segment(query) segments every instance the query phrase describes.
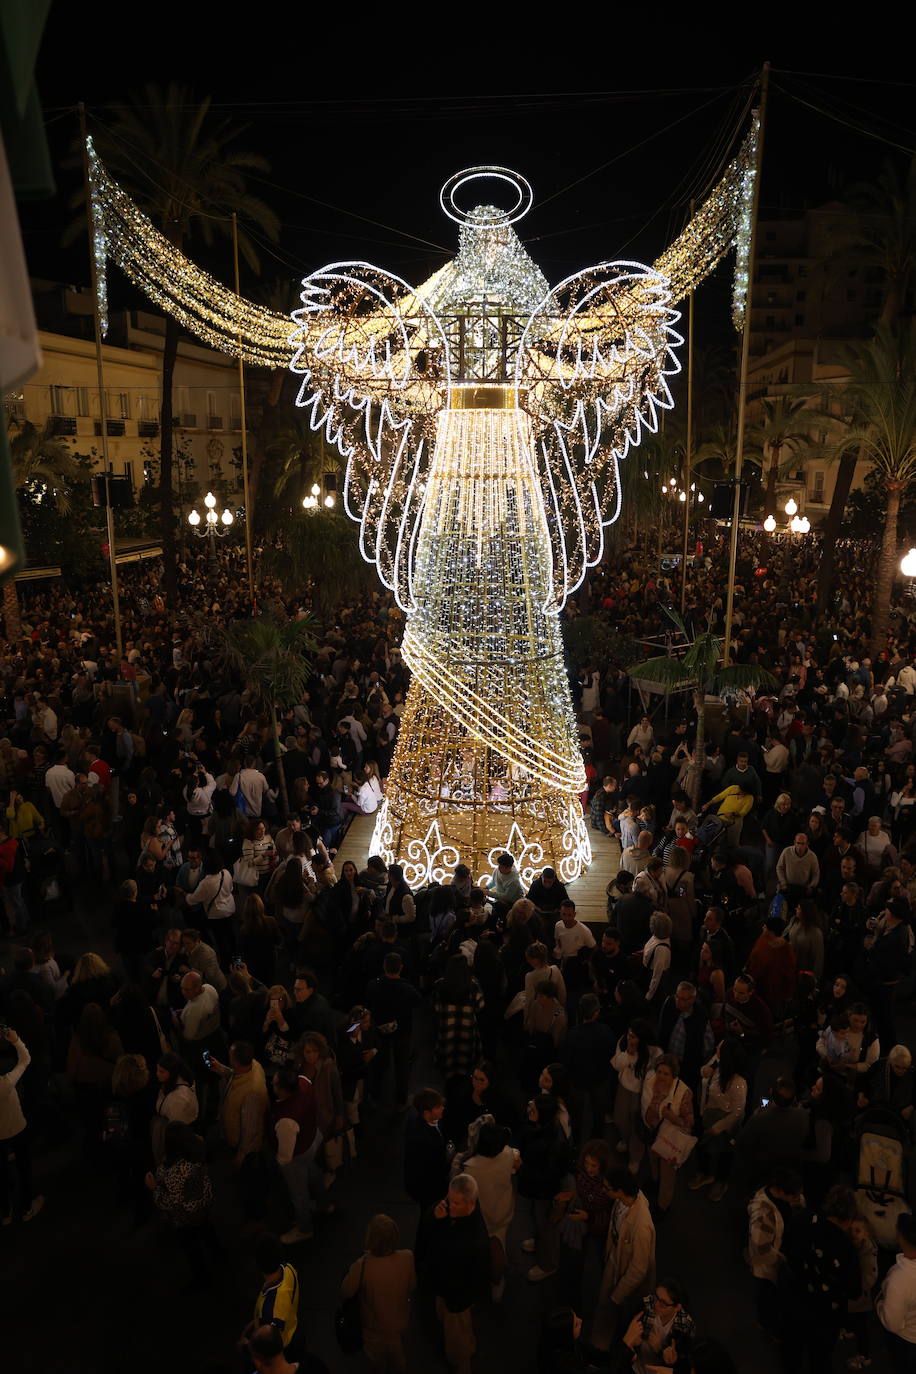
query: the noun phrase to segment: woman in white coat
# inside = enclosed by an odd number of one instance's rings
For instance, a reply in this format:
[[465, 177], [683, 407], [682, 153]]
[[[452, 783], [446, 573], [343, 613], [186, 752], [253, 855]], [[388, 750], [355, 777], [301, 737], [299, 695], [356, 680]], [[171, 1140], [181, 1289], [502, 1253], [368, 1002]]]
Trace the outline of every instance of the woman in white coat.
[[507, 1144], [508, 1130], [491, 1122], [487, 1122], [480, 1127], [474, 1153], [464, 1159], [460, 1172], [471, 1175], [478, 1184], [478, 1202], [490, 1239], [492, 1296], [495, 1302], [501, 1299], [505, 1289], [506, 1241], [507, 1232], [515, 1213], [515, 1191], [513, 1178], [520, 1166], [520, 1152]]

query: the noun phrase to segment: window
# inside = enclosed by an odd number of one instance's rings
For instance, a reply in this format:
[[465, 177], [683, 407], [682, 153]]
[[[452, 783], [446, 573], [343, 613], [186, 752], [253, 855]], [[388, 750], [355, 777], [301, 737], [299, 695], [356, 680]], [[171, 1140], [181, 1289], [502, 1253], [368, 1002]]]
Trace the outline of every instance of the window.
[[241, 420], [241, 400], [238, 391], [231, 391], [229, 397], [229, 412], [230, 420], [233, 428], [239, 428]]
[[77, 414], [82, 417], [89, 417], [91, 413], [90, 408], [90, 393], [88, 388], [80, 386], [77, 390]]
[[767, 241], [775, 241], [777, 236], [776, 231], [766, 231], [765, 237]]
[[813, 504], [824, 504], [824, 495], [825, 475], [823, 471], [818, 471], [812, 474], [812, 484], [809, 498]]
[[108, 419], [120, 420], [129, 418], [129, 398], [127, 392], [108, 391], [107, 395]]
[[50, 389], [51, 414], [57, 416], [72, 416], [76, 415], [75, 402], [75, 389], [66, 386], [52, 385]]
[[158, 418], [158, 405], [156, 397], [146, 393], [141, 393], [137, 400], [137, 419], [140, 421], [156, 421]]

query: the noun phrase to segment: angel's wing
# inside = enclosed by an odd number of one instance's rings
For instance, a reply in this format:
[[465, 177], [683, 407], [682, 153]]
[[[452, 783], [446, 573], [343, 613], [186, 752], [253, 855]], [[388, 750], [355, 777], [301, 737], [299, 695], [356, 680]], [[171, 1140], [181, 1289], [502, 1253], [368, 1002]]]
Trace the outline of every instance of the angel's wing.
[[671, 309], [669, 281], [661, 274], [635, 262], [610, 262], [573, 275], [549, 292], [528, 321], [519, 347], [516, 377], [521, 403], [531, 415], [537, 444], [541, 485], [554, 547], [554, 606], [558, 610], [602, 555], [604, 527], [616, 520], [620, 512], [619, 462], [641, 439], [644, 430], [657, 431], [658, 411], [673, 406], [666, 378], [681, 370], [673, 350], [683, 341], [673, 328], [680, 315]]
[[413, 603], [410, 582], [411, 555], [422, 508], [437, 413], [442, 407], [442, 386], [449, 373], [448, 343], [436, 316], [403, 280], [362, 262], [332, 264], [303, 279], [302, 308], [294, 312], [292, 371], [303, 376], [296, 404], [308, 411], [311, 427], [336, 446], [346, 463], [343, 494], [346, 513], [360, 524], [360, 549], [365, 559], [378, 565], [379, 574], [406, 610]]

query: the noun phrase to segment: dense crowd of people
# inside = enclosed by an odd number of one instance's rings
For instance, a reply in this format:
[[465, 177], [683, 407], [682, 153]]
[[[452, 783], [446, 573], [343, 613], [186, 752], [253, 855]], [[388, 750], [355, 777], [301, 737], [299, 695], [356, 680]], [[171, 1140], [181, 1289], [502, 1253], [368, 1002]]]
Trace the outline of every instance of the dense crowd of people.
[[[584, 921], [552, 868], [523, 884], [511, 853], [483, 876], [460, 864], [449, 883], [411, 891], [398, 864], [339, 862], [349, 818], [374, 813], [383, 796], [410, 678], [397, 650], [403, 621], [382, 592], [320, 620], [308, 689], [282, 711], [284, 801], [267, 714], [216, 657], [206, 625], [250, 612], [227, 561], [186, 555], [177, 606], [162, 604], [156, 567], [129, 569], [122, 592], [124, 655], [96, 593], [33, 594], [23, 601], [23, 639], [0, 647], [0, 895], [9, 945], [0, 982], [0, 1219], [53, 1227], [54, 1199], [36, 1191], [43, 1142], [66, 1120], [89, 1164], [115, 1179], [118, 1207], [142, 1226], [157, 1216], [184, 1255], [175, 1282], [206, 1289], [222, 1248], [251, 1236], [262, 1284], [239, 1331], [244, 1369], [320, 1368], [300, 1314], [299, 1271], [347, 1194], [347, 1177], [378, 1104], [403, 1115], [403, 1185], [417, 1209], [415, 1243], [388, 1214], [367, 1215], [364, 1248], [342, 1278], [338, 1339], [378, 1371], [404, 1370], [415, 1288], [436, 1318], [448, 1366], [466, 1374], [478, 1358], [474, 1311], [501, 1302], [520, 1272], [508, 1239], [523, 1230], [524, 1278], [546, 1291], [537, 1355], [542, 1374], [611, 1367], [726, 1374], [742, 1361], [690, 1307], [689, 1278], [656, 1265], [656, 1241], [677, 1224], [686, 1189], [743, 1217], [741, 1251], [754, 1284], [759, 1335], [784, 1371], [828, 1371], [838, 1350], [854, 1370], [886, 1358], [894, 1370], [916, 1370], [916, 1228], [909, 1190], [916, 1080], [906, 1029], [916, 891], [916, 635], [899, 607], [886, 646], [869, 653], [870, 576], [861, 548], [840, 548], [841, 593], [834, 611], [817, 612], [815, 540], [789, 548], [749, 535], [742, 543], [735, 621], [736, 656], [769, 672], [764, 686], [708, 709], [706, 759], [698, 759], [692, 701], [643, 701], [618, 664], [583, 661], [570, 674], [591, 789], [584, 799], [595, 851], [614, 858], [605, 919]], [[671, 634], [666, 578], [632, 555], [604, 564], [591, 579], [589, 614], [648, 646]], [[57, 951], [54, 930], [75, 902], [104, 909], [96, 929], [111, 954]], [[687, 582], [688, 618], [722, 617], [722, 577], [699, 549]], [[314, 612], [311, 600], [266, 587], [266, 606], [291, 618]], [[417, 1081], [418, 1040], [429, 1033], [436, 1077]], [[232, 1236], [212, 1221], [216, 1202], [234, 1219]]]

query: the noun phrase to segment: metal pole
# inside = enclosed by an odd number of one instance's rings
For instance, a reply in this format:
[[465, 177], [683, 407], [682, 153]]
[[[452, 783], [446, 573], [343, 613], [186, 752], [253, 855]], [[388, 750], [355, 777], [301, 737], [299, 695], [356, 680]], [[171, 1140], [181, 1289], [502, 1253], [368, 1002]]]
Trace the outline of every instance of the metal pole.
[[[242, 354], [242, 336], [240, 330], [238, 367], [239, 372], [240, 408], [243, 490], [245, 509], [245, 537], [247, 576], [252, 613], [257, 612], [253, 566], [251, 514], [248, 461], [244, 365]], [[232, 228], [235, 286], [236, 295], [240, 295], [240, 279], [237, 214], [232, 212]]]
[[101, 324], [98, 308], [98, 285], [94, 246], [94, 218], [91, 197], [88, 157], [86, 116], [84, 104], [80, 102], [79, 109], [88, 230], [90, 268], [98, 390], [99, 394], [101, 442], [105, 479], [106, 518], [112, 593], [116, 647], [119, 663], [123, 654], [114, 527], [110, 497], [107, 419], [107, 406], [104, 382]]
[[[691, 497], [690, 481], [693, 455], [693, 402], [694, 380], [694, 313], [695, 291], [689, 293], [688, 314], [688, 356], [687, 379], [687, 406], [685, 460], [686, 473], [685, 478], [686, 499], [684, 507], [680, 608], [682, 619], [685, 614], [686, 601], [687, 567]], [[693, 218], [695, 202], [691, 199], [689, 215]]]
[[755, 266], [757, 226], [769, 74], [769, 63], [764, 63], [761, 77], [760, 123], [756, 156], [755, 179], [752, 200], [748, 266], [748, 280], [739, 374], [736, 450], [735, 461], [735, 485], [729, 555], [723, 662], [728, 667], [730, 660], [740, 501], [740, 479], [742, 470], [748, 369], [750, 344], [753, 286]]

